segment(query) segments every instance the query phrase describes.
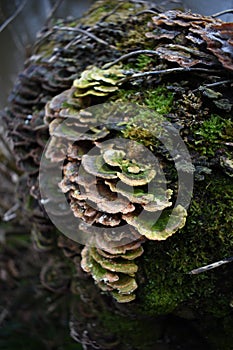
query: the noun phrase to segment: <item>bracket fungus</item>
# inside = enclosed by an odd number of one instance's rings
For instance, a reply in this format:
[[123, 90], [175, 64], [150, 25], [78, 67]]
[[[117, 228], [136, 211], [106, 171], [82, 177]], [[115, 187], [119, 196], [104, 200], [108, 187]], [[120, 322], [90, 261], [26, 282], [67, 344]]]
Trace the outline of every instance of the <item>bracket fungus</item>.
[[75, 97], [84, 97], [90, 95], [101, 97], [106, 96], [115, 91], [118, 90], [117, 82], [122, 78], [126, 77], [119, 68], [101, 69], [97, 67], [92, 68], [88, 69], [81, 73], [81, 77], [74, 80], [73, 85], [75, 89], [74, 94]]
[[233, 70], [232, 29], [232, 23], [222, 23], [222, 21], [212, 17], [172, 10], [157, 15], [152, 18], [152, 22], [150, 22], [150, 27], [154, 31], [147, 32], [146, 37], [154, 39], [157, 44], [156, 49], [158, 56], [169, 61], [174, 62], [183, 67], [192, 67], [198, 65], [216, 66], [218, 60], [226, 69]]
[[[58, 126], [54, 128], [49, 128], [52, 137], [58, 140], [58, 150], [63, 138], [68, 140], [68, 150], [63, 167], [63, 178], [59, 185], [61, 189], [65, 194], [74, 216], [84, 223], [79, 225], [79, 229], [87, 234], [95, 236], [91, 242], [95, 247], [87, 245], [82, 252], [81, 267], [91, 275], [102, 290], [110, 292], [118, 302], [127, 302], [135, 298], [137, 264], [133, 261], [140, 257], [143, 252], [142, 245], [146, 239], [153, 240], [164, 240], [185, 225], [186, 211], [180, 204], [174, 211], [175, 219], [171, 218], [172, 223], [166, 227], [169, 217], [169, 211], [165, 215], [167, 220], [159, 219], [158, 224], [154, 227], [155, 222], [162, 212], [173, 205], [172, 197], [173, 191], [165, 187], [160, 174], [161, 170], [155, 161], [153, 153], [140, 143], [129, 139], [111, 138], [111, 129], [105, 124], [106, 134], [102, 134], [99, 128], [100, 138], [98, 133], [85, 135], [77, 129], [75, 141], [69, 130], [75, 135], [75, 127], [78, 123], [84, 129], [79, 118], [76, 123], [77, 117], [69, 119], [64, 128], [60, 117], [64, 102], [60, 108], [56, 107], [56, 113], [49, 107], [50, 119], [50, 126], [57, 122]], [[93, 121], [90, 117], [90, 127], [95, 129], [94, 124], [96, 111], [90, 109], [85, 112], [88, 116], [93, 115]], [[146, 212], [150, 219], [145, 226], [136, 219]], [[57, 157], [53, 158], [52, 153], [48, 153], [49, 147], [46, 156], [56, 163]], [[77, 115], [82, 115], [82, 110]], [[134, 232], [136, 228], [136, 236]]]

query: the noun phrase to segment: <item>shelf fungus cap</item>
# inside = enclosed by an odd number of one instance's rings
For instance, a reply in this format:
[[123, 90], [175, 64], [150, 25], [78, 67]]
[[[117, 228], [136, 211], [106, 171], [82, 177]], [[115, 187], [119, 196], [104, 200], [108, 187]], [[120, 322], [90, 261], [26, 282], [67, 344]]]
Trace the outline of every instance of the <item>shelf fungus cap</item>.
[[164, 211], [159, 218], [159, 219], [154, 222], [153, 218], [151, 214], [147, 215], [138, 216], [134, 216], [131, 214], [124, 215], [123, 217], [126, 222], [136, 228], [140, 234], [151, 240], [166, 240], [170, 236], [171, 236], [184, 226], [186, 221], [187, 212], [185, 208], [181, 205], [177, 205], [177, 207], [173, 209], [171, 214], [169, 215], [168, 211]]
[[90, 95], [102, 97], [100, 96], [106, 96], [113, 92], [118, 90], [117, 82], [118, 83], [120, 79], [126, 77], [123, 73], [119, 68], [113, 67], [109, 69], [101, 69], [97, 67], [92, 67], [82, 72], [80, 78], [74, 80], [73, 85], [75, 89], [74, 94], [75, 97], [84, 97]]
[[206, 30], [201, 33], [202, 37], [207, 44], [207, 48], [214, 54], [226, 69], [233, 71], [233, 23], [219, 23], [214, 24], [209, 24], [206, 29]]
[[[92, 275], [93, 278], [101, 290], [105, 292], [110, 292], [115, 299], [119, 302], [128, 302], [134, 300], [135, 296], [134, 292], [138, 286], [134, 277], [137, 270], [137, 265], [127, 259], [123, 258], [119, 255], [113, 255], [96, 248], [87, 246], [82, 250], [81, 257], [82, 255], [81, 265], [84, 271]], [[141, 247], [135, 254], [138, 256], [142, 254], [143, 251]]]

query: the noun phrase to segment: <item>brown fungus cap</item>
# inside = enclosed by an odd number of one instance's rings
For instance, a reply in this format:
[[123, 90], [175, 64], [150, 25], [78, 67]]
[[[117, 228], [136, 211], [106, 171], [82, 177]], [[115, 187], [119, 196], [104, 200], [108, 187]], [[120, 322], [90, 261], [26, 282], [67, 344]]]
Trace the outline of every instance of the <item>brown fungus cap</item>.
[[205, 16], [188, 12], [184, 12], [172, 10], [154, 16], [149, 24], [149, 28], [154, 29], [144, 35], [149, 38], [154, 39], [155, 49], [159, 57], [168, 61], [176, 63], [183, 67], [192, 67], [198, 65], [216, 66], [219, 62], [228, 70], [233, 70], [233, 43], [232, 38], [233, 28], [233, 24], [223, 22], [219, 19], [214, 18], [210, 16]]
[[222, 23], [218, 24], [210, 24], [206, 29], [201, 35], [207, 44], [208, 49], [214, 54], [226, 69], [233, 71], [233, 23]]

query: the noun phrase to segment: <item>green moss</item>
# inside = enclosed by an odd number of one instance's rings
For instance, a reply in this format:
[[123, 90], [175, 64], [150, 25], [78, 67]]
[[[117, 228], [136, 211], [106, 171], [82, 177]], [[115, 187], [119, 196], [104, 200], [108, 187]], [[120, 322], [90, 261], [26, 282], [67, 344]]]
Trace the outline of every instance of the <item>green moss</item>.
[[[124, 35], [121, 40], [120, 39], [116, 45], [120, 50], [125, 50], [125, 48], [128, 52], [130, 50], [149, 49], [154, 49], [154, 43], [153, 39], [147, 38], [145, 34], [148, 32], [148, 22], [151, 21], [151, 15], [144, 15], [144, 17], [140, 17], [140, 22], [138, 19], [138, 22], [128, 19], [128, 20], [125, 24], [126, 26], [124, 31]], [[137, 8], [137, 9], [134, 13], [139, 12], [145, 9], [145, 5], [141, 4], [141, 8]], [[130, 14], [133, 14], [133, 12], [130, 12]]]
[[224, 141], [232, 140], [233, 134], [233, 123], [230, 119], [226, 119], [216, 114], [211, 114], [209, 118], [205, 120], [200, 124], [196, 124], [190, 129], [195, 135], [195, 148], [199, 150], [203, 155], [213, 156], [218, 148], [222, 148]]
[[[163, 115], [168, 113], [172, 110], [173, 104], [173, 94], [164, 87], [160, 86], [152, 89], [140, 92], [136, 92], [132, 89], [127, 90], [121, 89], [117, 94], [115, 98], [116, 102], [127, 102], [134, 103], [139, 106], [141, 106], [138, 110], [138, 112], [136, 116], [129, 119], [128, 123], [125, 123], [125, 127], [122, 132], [123, 137], [131, 139], [139, 142], [143, 144], [153, 150], [159, 143], [158, 136], [165, 131], [162, 125], [164, 119]], [[142, 107], [148, 107], [144, 109]]]
[[145, 97], [145, 105], [152, 109], [157, 111], [160, 114], [166, 114], [170, 112], [172, 108], [174, 100], [173, 95], [173, 93], [167, 90], [165, 86], [159, 86], [155, 89], [146, 91], [144, 95]]
[[136, 68], [141, 71], [142, 70], [144, 70], [153, 60], [153, 58], [149, 56], [141, 54], [141, 55], [138, 56], [136, 64]]
[[[85, 14], [84, 13], [83, 19], [80, 20], [80, 22], [86, 25], [92, 26], [97, 24], [95, 23], [99, 22], [106, 14], [105, 22], [107, 22], [116, 23], [125, 19], [130, 15], [134, 14], [144, 9], [145, 5], [141, 4], [137, 7], [133, 6], [131, 2], [127, 1], [122, 1], [120, 5], [118, 0], [110, 0], [108, 1], [104, 0], [104, 1], [100, 0], [95, 3], [91, 8], [92, 9]], [[119, 12], [117, 11], [113, 11], [117, 6], [119, 6], [118, 8], [121, 14], [119, 18]], [[109, 13], [111, 15], [107, 16]]]
[[[146, 89], [140, 92], [137, 88], [136, 90], [132, 89], [120, 89], [114, 98], [114, 100], [122, 102], [128, 102], [135, 103], [141, 106], [147, 107], [156, 112], [162, 115], [170, 113], [173, 109], [174, 105], [174, 98], [173, 93], [169, 91], [166, 87], [162, 85], [163, 86], [158, 86], [150, 89]], [[143, 61], [140, 61], [140, 64], [146, 64], [150, 61], [144, 58], [143, 57]], [[136, 63], [130, 68], [134, 68], [138, 65]], [[150, 57], [147, 58], [150, 59]]]
[[116, 5], [116, 1], [110, 1], [106, 2], [106, 0], [102, 6], [101, 5], [102, 2], [98, 2], [93, 6], [92, 6], [91, 10], [86, 13], [83, 17], [83, 21], [81, 18], [80, 22], [86, 25], [87, 25], [91, 26], [96, 24], [106, 13], [111, 11]]
[[47, 42], [44, 44], [42, 44], [36, 52], [36, 54], [41, 55], [44, 59], [50, 57], [52, 54], [54, 49], [55, 43], [52, 39], [51, 41]]
[[135, 61], [128, 63], [124, 65], [124, 69], [133, 69], [137, 71], [141, 71], [146, 70], [149, 66], [154, 60], [152, 57], [144, 54], [141, 54], [137, 56]]
[[153, 150], [159, 143], [158, 137], [164, 130], [161, 124], [163, 117], [158, 113], [148, 109], [142, 110], [144, 109], [140, 108], [136, 116], [131, 118], [122, 131], [123, 137], [128, 138], [141, 143], [147, 147]]
[[222, 259], [232, 255], [233, 234], [232, 230], [233, 224], [232, 210], [233, 206], [233, 193], [232, 180], [220, 174], [215, 174], [210, 180], [209, 184], [203, 184], [194, 189], [196, 194], [190, 206], [186, 225], [179, 234], [176, 234], [163, 242], [149, 242], [145, 246], [145, 251], [142, 262], [144, 271], [147, 278], [147, 283], [139, 288], [139, 297], [143, 305], [143, 311], [151, 315], [161, 314], [170, 312], [183, 303], [190, 305], [195, 312], [211, 314], [216, 317], [227, 315], [230, 310], [230, 295], [232, 295], [232, 276], [229, 270], [231, 266], [223, 266], [201, 274], [195, 275], [187, 274], [193, 269]]

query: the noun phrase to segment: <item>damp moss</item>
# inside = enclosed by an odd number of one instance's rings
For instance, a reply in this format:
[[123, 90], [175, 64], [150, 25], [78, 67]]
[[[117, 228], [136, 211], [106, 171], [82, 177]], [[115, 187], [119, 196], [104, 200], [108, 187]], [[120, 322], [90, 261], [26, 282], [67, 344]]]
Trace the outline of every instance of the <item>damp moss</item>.
[[222, 147], [226, 141], [231, 141], [233, 137], [233, 123], [230, 117], [229, 118], [224, 118], [216, 114], [211, 114], [209, 118], [205, 120], [201, 123], [194, 124], [191, 130], [195, 136], [195, 142], [194, 140], [195, 147], [202, 155], [213, 156], [218, 148], [222, 148]]
[[143, 311], [147, 314], [155, 315], [167, 313], [175, 310], [185, 303], [195, 312], [200, 314], [204, 313], [217, 317], [222, 317], [228, 314], [230, 310], [230, 295], [232, 295], [232, 280], [231, 265], [223, 266], [198, 275], [190, 275], [189, 272], [194, 269], [211, 263], [232, 255], [233, 234], [232, 230], [233, 224], [232, 210], [233, 206], [233, 193], [232, 180], [220, 173], [209, 178], [209, 182], [197, 185], [194, 191], [195, 195], [190, 206], [186, 226], [177, 234], [163, 242], [145, 244], [145, 251], [142, 263], [148, 282], [139, 287], [139, 298], [143, 306]]
[[167, 114], [171, 111], [174, 101], [173, 93], [168, 90], [165, 86], [158, 86], [157, 88], [150, 90], [146, 91], [144, 94], [145, 101], [145, 105], [154, 110], [160, 114]]
[[153, 61], [154, 63], [154, 58], [148, 55], [144, 54], [141, 54], [137, 56], [136, 59], [132, 60], [128, 63], [123, 66], [125, 70], [129, 69], [133, 69], [137, 71], [142, 71], [147, 69], [145, 68], [149, 68], [150, 65]]
[[[140, 3], [135, 7], [130, 1], [126, 1], [110, 0], [109, 1], [103, 0], [104, 1], [99, 1], [91, 7], [91, 8], [83, 17], [79, 22], [90, 26], [96, 25], [103, 17], [105, 22], [116, 23], [125, 19], [130, 15], [134, 14], [145, 9], [145, 5]], [[119, 16], [119, 10], [121, 14], [119, 18]]]
[[142, 54], [138, 56], [135, 67], [140, 71], [143, 70], [149, 66], [152, 61], [153, 63], [153, 58], [147, 55]]
[[[147, 107], [152, 110], [162, 115], [170, 113], [175, 107], [174, 96], [172, 92], [167, 89], [164, 85], [160, 85], [153, 88], [140, 90], [132, 88], [124, 89], [120, 89], [114, 97], [114, 100], [118, 102], [129, 102], [137, 104], [141, 106]], [[149, 56], [148, 59], [143, 58], [143, 60], [137, 61], [133, 64], [133, 63], [130, 64], [130, 68], [137, 68], [137, 64], [141, 64], [143, 65], [147, 64], [152, 61]]]
[[125, 90], [121, 88], [114, 99], [118, 102], [129, 102], [145, 108], [139, 108], [137, 115], [124, 124], [122, 132], [123, 137], [137, 141], [152, 149], [153, 149], [160, 144], [158, 137], [165, 132], [162, 123], [165, 119], [167, 114], [172, 111], [174, 103], [174, 98], [172, 93], [163, 86], [159, 86], [155, 88], [143, 91], [137, 91], [133, 89]]
[[[127, 52], [130, 48], [132, 50], [147, 49], [154, 49], [154, 41], [150, 38], [146, 37], [146, 35], [145, 35], [148, 31], [148, 23], [151, 19], [151, 15], [144, 15], [144, 17], [140, 17], [140, 20], [134, 20], [129, 18], [127, 22], [125, 24], [125, 28], [124, 35], [121, 40], [118, 41], [116, 45], [118, 49], [123, 50], [127, 50]], [[142, 6], [134, 13], [142, 11], [146, 8]]]
[[151, 149], [154, 149], [160, 143], [158, 138], [164, 130], [162, 126], [163, 116], [160, 114], [151, 110], [147, 109], [144, 110], [140, 108], [136, 116], [131, 118], [125, 126], [122, 132], [123, 137], [136, 141], [142, 144]]
[[41, 59], [43, 56], [43, 59], [47, 58], [51, 56], [54, 50], [55, 43], [52, 39], [51, 41], [47, 42], [44, 44], [42, 44], [36, 52], [36, 54], [40, 55]]

